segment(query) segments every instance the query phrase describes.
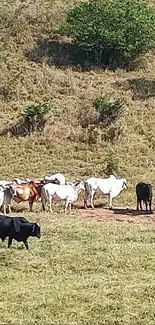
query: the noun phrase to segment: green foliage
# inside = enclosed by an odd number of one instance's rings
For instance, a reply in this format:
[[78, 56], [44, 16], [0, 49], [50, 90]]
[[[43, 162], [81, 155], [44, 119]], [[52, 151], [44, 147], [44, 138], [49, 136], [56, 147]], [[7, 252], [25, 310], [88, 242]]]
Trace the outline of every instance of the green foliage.
[[150, 50], [155, 48], [155, 12], [154, 8], [148, 7], [146, 3], [139, 0], [89, 0], [91, 1], [79, 4], [70, 10], [67, 15], [66, 23], [61, 27], [60, 32], [62, 35], [66, 35], [72, 37], [74, 42], [89, 55], [89, 58], [96, 64], [103, 64], [107, 65], [116, 61], [119, 63], [128, 63], [140, 55], [149, 51]]
[[99, 122], [100, 122], [107, 126], [108, 125], [109, 125], [113, 122], [114, 122], [122, 116], [124, 112], [124, 102], [122, 99], [118, 99], [112, 102], [111, 102], [105, 97], [101, 97], [98, 97], [94, 100], [93, 105], [95, 108], [99, 113]]
[[108, 176], [110, 175], [118, 172], [119, 164], [119, 158], [115, 156], [111, 150], [110, 149], [106, 157], [106, 167], [105, 171]]
[[34, 104], [25, 109], [24, 113], [22, 115], [24, 118], [24, 122], [28, 127], [29, 132], [32, 132], [42, 128], [43, 124], [44, 126], [45, 119], [45, 115], [49, 112], [51, 108], [48, 103], [42, 103], [38, 104]]

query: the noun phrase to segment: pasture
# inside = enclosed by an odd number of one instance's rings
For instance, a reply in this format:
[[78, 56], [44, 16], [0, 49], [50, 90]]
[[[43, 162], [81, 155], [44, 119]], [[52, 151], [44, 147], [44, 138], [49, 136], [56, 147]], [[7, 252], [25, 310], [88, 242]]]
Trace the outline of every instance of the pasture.
[[[82, 198], [76, 203], [71, 213], [64, 214], [62, 205], [58, 203], [54, 204], [54, 213], [42, 212], [40, 203], [34, 203], [34, 213], [29, 213], [28, 204], [13, 204], [14, 210], [10, 215], [21, 216], [41, 224], [41, 239], [29, 238], [29, 252], [22, 243], [13, 242], [11, 248], [7, 250], [7, 240], [0, 244], [0, 325], [155, 325], [155, 304], [154, 300], [155, 290], [155, 214], [137, 214], [136, 207], [135, 185], [141, 181], [148, 182], [155, 186], [155, 80], [155, 66], [154, 51], [145, 55], [139, 67], [129, 71], [118, 68], [114, 71], [93, 67], [84, 70], [77, 64], [72, 63], [72, 54], [70, 40], [59, 38], [55, 34], [65, 19], [67, 10], [82, 0], [40, 0], [14, 1], [2, 0], [0, 6], [1, 29], [0, 34], [2, 42], [0, 57], [1, 70], [0, 107], [0, 180], [9, 180], [15, 177], [40, 179], [47, 175], [59, 172], [63, 173], [68, 181], [79, 179], [83, 181], [90, 177], [106, 177], [107, 155], [111, 151], [114, 158], [118, 158], [118, 168], [116, 176], [127, 178], [128, 189], [119, 195], [114, 202], [114, 210], [107, 210], [107, 200], [97, 199], [97, 209], [84, 211]], [[96, 111], [93, 105], [94, 99], [104, 95], [111, 100], [123, 98], [125, 105], [124, 116], [107, 131], [94, 124], [96, 120]], [[22, 114], [30, 105], [47, 102], [52, 106], [43, 131], [36, 131], [26, 135], [22, 133]], [[150, 5], [154, 6], [154, 0], [146, 0]]]
[[0, 243], [1, 260], [0, 258], [1, 271], [0, 275], [1, 279], [0, 293], [1, 297], [0, 309], [1, 313], [0, 324], [22, 325], [71, 324], [140, 325], [153, 324], [155, 320], [154, 307], [154, 295], [155, 291], [154, 276], [155, 242], [155, 236], [154, 225], [155, 221], [154, 214], [139, 214], [133, 209], [118, 208], [111, 211], [98, 204], [96, 210], [82, 210], [82, 202], [77, 202], [71, 214], [64, 214], [62, 205], [55, 203], [53, 214], [41, 211], [40, 203], [35, 203], [33, 214], [28, 211], [28, 204], [13, 205], [16, 210], [12, 215], [25, 216], [28, 220], [40, 222], [42, 235], [41, 239], [29, 238], [29, 252], [25, 249], [23, 244], [15, 241], [10, 249], [6, 249], [7, 241]]

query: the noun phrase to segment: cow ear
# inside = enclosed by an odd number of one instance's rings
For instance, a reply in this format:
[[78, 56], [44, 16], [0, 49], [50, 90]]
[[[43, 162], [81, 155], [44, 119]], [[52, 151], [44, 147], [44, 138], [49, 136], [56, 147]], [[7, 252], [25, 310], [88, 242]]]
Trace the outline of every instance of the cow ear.
[[18, 219], [16, 218], [15, 218], [11, 221], [13, 221], [13, 225], [14, 225], [15, 232], [19, 233], [20, 229], [20, 223]]
[[36, 224], [33, 224], [32, 232], [35, 232], [36, 226]]

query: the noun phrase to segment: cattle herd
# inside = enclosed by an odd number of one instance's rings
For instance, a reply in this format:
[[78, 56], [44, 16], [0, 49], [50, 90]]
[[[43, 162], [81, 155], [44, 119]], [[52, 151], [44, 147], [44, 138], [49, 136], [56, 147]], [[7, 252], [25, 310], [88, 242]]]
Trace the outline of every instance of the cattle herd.
[[[72, 203], [78, 200], [78, 196], [81, 191], [84, 191], [84, 207], [87, 209], [88, 200], [92, 208], [94, 209], [93, 197], [95, 193], [108, 195], [109, 199], [109, 208], [112, 209], [112, 201], [123, 189], [127, 189], [127, 182], [125, 178], [118, 179], [112, 175], [108, 178], [96, 178], [92, 177], [86, 180], [85, 182], [78, 180], [71, 182], [66, 182], [65, 177], [63, 174], [58, 173], [50, 176], [45, 176], [43, 180], [36, 180], [26, 179], [23, 181], [18, 178], [15, 178], [11, 181], [0, 181], [0, 208], [4, 214], [0, 216], [0, 237], [3, 242], [7, 236], [8, 238], [8, 247], [10, 247], [12, 240], [23, 241], [28, 250], [28, 244], [27, 239], [31, 236], [40, 238], [41, 234], [40, 229], [40, 225], [37, 223], [32, 223], [22, 217], [12, 217], [5, 215], [11, 212], [11, 205], [13, 200], [18, 203], [28, 201], [30, 210], [32, 212], [33, 203], [36, 201], [41, 201], [42, 209], [45, 210], [47, 205], [52, 213], [52, 205], [53, 201], [61, 200], [65, 200], [65, 211], [66, 213], [68, 206], [71, 212], [71, 207]], [[152, 212], [151, 208], [152, 200], [152, 185], [143, 183], [142, 182], [136, 185], [137, 206], [137, 210], [142, 209], [142, 201], [145, 201], [146, 212], [149, 204], [149, 211]]]

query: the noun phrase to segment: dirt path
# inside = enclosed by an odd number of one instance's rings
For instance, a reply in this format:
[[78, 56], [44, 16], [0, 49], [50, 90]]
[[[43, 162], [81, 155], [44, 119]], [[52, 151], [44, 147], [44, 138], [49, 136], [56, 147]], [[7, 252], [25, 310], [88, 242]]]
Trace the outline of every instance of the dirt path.
[[77, 209], [77, 211], [76, 216], [82, 218], [90, 220], [95, 220], [98, 222], [109, 222], [109, 221], [130, 223], [135, 224], [146, 224], [151, 225], [155, 224], [155, 212], [151, 213], [144, 211], [136, 211], [135, 208], [129, 207], [131, 208], [123, 208], [119, 207], [112, 209], [114, 210], [109, 210], [108, 208], [102, 207], [104, 208], [98, 207], [96, 207], [95, 210], [88, 208], [87, 210], [83, 209]]

